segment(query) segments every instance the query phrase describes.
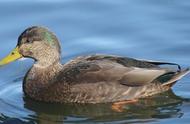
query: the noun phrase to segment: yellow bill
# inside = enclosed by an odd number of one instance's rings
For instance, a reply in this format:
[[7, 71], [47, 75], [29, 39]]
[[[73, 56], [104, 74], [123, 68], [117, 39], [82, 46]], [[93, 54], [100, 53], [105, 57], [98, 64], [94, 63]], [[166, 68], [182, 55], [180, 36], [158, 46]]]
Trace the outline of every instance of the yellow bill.
[[1, 60], [0, 61], [0, 66], [2, 66], [9, 63], [21, 58], [22, 58], [22, 56], [19, 52], [18, 47], [16, 47], [10, 54]]

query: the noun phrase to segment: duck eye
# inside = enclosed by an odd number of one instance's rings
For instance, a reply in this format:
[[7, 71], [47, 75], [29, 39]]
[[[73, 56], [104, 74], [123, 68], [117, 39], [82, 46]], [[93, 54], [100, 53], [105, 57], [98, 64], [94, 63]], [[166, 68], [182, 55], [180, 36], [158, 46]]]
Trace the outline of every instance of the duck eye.
[[32, 41], [27, 39], [25, 42], [26, 43], [32, 43]]

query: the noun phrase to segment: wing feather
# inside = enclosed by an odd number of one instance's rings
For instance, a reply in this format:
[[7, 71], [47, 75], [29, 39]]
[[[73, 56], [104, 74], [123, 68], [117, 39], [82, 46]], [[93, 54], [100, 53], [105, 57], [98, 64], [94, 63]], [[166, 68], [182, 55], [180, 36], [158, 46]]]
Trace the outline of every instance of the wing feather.
[[159, 65], [165, 64], [174, 65], [178, 65], [173, 63], [159, 62], [140, 60], [124, 57], [117, 56], [97, 55], [91, 55], [93, 56], [89, 56], [79, 57], [70, 62], [71, 63], [66, 64], [64, 71], [66, 70], [69, 72], [64, 72], [64, 74], [70, 74], [63, 77], [68, 77], [68, 81], [69, 81], [75, 84], [82, 83], [90, 83], [105, 82], [107, 83], [112, 82], [116, 82], [116, 83], [128, 86], [141, 86], [150, 83], [157, 78], [169, 72], [174, 72], [166, 68], [160, 68]]

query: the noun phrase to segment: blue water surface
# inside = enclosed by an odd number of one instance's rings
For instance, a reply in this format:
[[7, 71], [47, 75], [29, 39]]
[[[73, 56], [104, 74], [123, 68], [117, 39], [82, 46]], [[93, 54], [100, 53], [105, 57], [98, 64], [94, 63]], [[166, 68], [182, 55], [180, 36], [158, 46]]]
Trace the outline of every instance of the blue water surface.
[[[75, 57], [81, 55], [94, 54], [98, 53], [119, 55], [143, 59], [150, 59], [164, 61], [174, 62], [186, 67], [190, 66], [190, 0], [34, 0], [30, 1], [22, 0], [1, 0], [0, 3], [0, 53], [0, 59], [6, 55], [16, 46], [18, 37], [23, 30], [30, 26], [38, 25], [47, 27], [55, 32], [61, 43], [62, 47], [62, 63], [66, 62]], [[133, 105], [126, 105], [124, 112], [116, 112], [111, 109], [109, 104], [82, 105], [72, 104], [53, 104], [41, 103], [30, 100], [25, 97], [22, 90], [22, 81], [25, 74], [32, 65], [33, 61], [29, 59], [23, 59], [0, 68], [0, 123], [10, 118], [16, 118], [26, 122], [32, 122], [40, 124], [63, 124], [61, 123], [72, 124], [76, 123], [83, 124], [92, 124], [96, 123], [103, 124], [112, 124], [141, 123], [155, 124], [160, 123], [166, 124], [170, 123], [175, 124], [190, 124], [190, 95], [189, 91], [190, 87], [190, 75], [188, 75], [181, 80], [169, 91], [165, 93], [142, 101]]]

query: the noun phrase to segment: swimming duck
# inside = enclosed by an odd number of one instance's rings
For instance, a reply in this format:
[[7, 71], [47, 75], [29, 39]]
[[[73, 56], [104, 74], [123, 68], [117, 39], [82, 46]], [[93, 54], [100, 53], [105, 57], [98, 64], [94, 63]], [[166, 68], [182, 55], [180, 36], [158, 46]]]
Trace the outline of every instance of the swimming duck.
[[[26, 96], [35, 100], [39, 101], [61, 103], [66, 103], [70, 102], [79, 103], [100, 103], [113, 102], [137, 99], [146, 97], [163, 92], [168, 90], [180, 79], [189, 72], [189, 68], [182, 70], [178, 64], [163, 62], [158, 62], [145, 60], [141, 60], [130, 58], [118, 56], [110, 55], [93, 55], [81, 56], [74, 59], [64, 64], [60, 64], [61, 53], [61, 49], [60, 44], [57, 38], [54, 33], [50, 31], [46, 28], [37, 26], [33, 26], [28, 28], [19, 36], [17, 45], [15, 49], [6, 57], [0, 61], [0, 66], [7, 64], [23, 57], [31, 58], [35, 60], [34, 64], [25, 76], [23, 83], [23, 90]], [[162, 67], [163, 64], [170, 65], [176, 65], [176, 69], [168, 67]]]

